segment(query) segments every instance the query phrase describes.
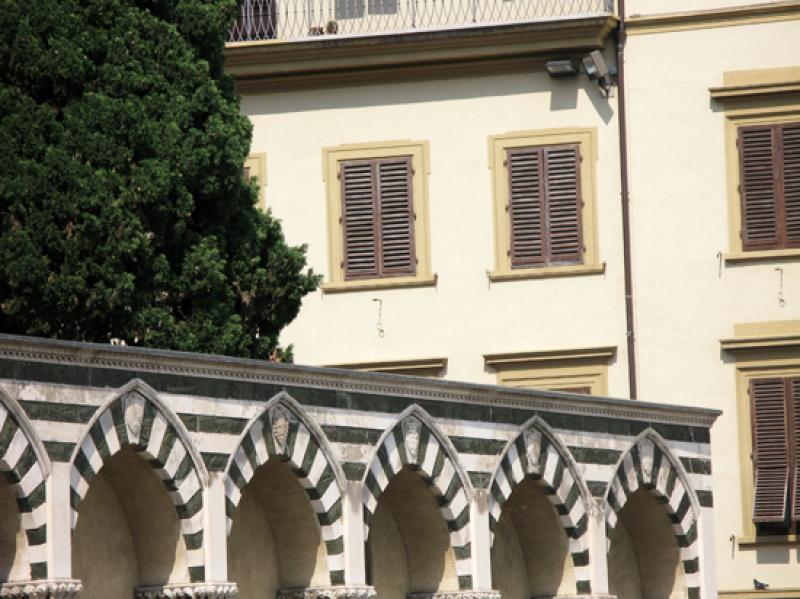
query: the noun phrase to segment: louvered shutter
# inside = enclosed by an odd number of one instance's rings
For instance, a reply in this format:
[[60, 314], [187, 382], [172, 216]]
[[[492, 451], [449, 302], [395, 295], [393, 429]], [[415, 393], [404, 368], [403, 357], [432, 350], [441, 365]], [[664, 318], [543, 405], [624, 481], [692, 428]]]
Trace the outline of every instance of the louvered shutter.
[[781, 138], [782, 154], [783, 195], [785, 216], [786, 240], [787, 247], [800, 247], [800, 123], [782, 125], [782, 134]]
[[797, 459], [800, 454], [800, 378], [788, 379], [786, 384], [788, 393], [789, 403], [792, 413], [792, 437], [790, 445], [790, 459], [793, 463], [792, 490], [791, 502], [792, 506], [792, 521], [800, 521], [800, 460]]
[[379, 270], [377, 247], [378, 233], [376, 225], [377, 209], [374, 170], [372, 161], [342, 162], [340, 174], [342, 191], [342, 220], [344, 244], [344, 270], [346, 280], [378, 276]]
[[412, 187], [412, 166], [410, 157], [395, 159], [377, 161], [377, 188], [379, 196], [380, 226], [380, 237], [379, 242], [381, 263], [380, 268], [381, 274], [387, 276], [414, 275], [416, 270], [414, 235], [414, 220]]
[[581, 204], [579, 180], [579, 150], [577, 145], [548, 147], [544, 149], [546, 173], [545, 185], [546, 193], [547, 216], [546, 225], [550, 264], [573, 264], [582, 262]]
[[775, 130], [770, 126], [740, 127], [738, 140], [740, 155], [740, 193], [742, 204], [742, 244], [744, 250], [771, 249], [779, 246], [779, 228], [778, 197], [775, 147], [776, 143]]
[[790, 465], [788, 452], [786, 400], [784, 379], [759, 379], [750, 381], [750, 390], [752, 408], [754, 465], [755, 473], [755, 492], [753, 514], [753, 522], [781, 522], [785, 520]]
[[545, 233], [544, 180], [542, 174], [543, 164], [541, 147], [507, 150], [508, 185], [509, 189], [510, 255], [512, 268], [541, 265], [545, 262], [544, 231]]

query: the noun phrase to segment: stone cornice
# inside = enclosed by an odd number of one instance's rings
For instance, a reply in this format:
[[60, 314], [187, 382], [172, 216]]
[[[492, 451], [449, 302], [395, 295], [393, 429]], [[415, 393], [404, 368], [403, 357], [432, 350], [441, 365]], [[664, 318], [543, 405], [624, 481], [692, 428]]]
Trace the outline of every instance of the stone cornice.
[[374, 587], [368, 586], [334, 586], [330, 587], [295, 588], [287, 589], [282, 589], [276, 592], [276, 599], [376, 599], [377, 595]]
[[706, 427], [710, 427], [720, 414], [718, 410], [694, 407], [578, 395], [560, 392], [492, 386], [380, 373], [369, 373], [272, 363], [262, 361], [211, 355], [24, 337], [0, 334], [0, 360], [15, 360], [56, 364], [78, 367], [130, 370], [132, 379], [138, 373], [155, 373], [230, 380], [286, 386], [292, 386], [479, 405], [516, 408]]
[[461, 591], [443, 591], [420, 593], [409, 593], [406, 599], [501, 599], [501, 595], [498, 591], [490, 590], [463, 590]]
[[11, 582], [0, 584], [0, 598], [7, 599], [76, 599], [82, 589], [82, 583], [78, 580], [63, 579], [61, 580], [46, 580]]
[[208, 583], [182, 583], [142, 587], [137, 587], [134, 591], [134, 599], [230, 599], [238, 596], [238, 589], [236, 583], [226, 582], [210, 582]]

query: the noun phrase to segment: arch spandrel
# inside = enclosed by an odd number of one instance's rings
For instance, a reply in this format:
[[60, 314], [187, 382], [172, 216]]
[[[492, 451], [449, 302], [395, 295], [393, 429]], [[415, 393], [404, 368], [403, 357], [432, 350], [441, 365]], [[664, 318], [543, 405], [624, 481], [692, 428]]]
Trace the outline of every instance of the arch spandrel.
[[619, 459], [614, 470], [615, 474], [605, 490], [604, 501], [606, 524], [607, 550], [610, 550], [611, 535], [618, 522], [618, 516], [630, 497], [642, 487], [658, 498], [670, 518], [674, 535], [680, 551], [680, 557], [685, 575], [687, 593], [691, 599], [700, 599], [700, 573], [698, 537], [699, 502], [683, 466], [666, 442], [655, 430], [649, 428], [638, 435], [626, 452]]
[[0, 389], [0, 471], [4, 471], [16, 496], [16, 502], [27, 541], [27, 555], [33, 580], [47, 578], [47, 560], [46, 551], [47, 535], [46, 512], [46, 481], [51, 469], [49, 457], [41, 441], [35, 432], [29, 419], [19, 404]]
[[205, 576], [203, 541], [203, 490], [208, 484], [208, 474], [200, 455], [183, 424], [173, 410], [159, 398], [157, 393], [143, 381], [134, 379], [117, 391], [95, 414], [88, 424], [71, 457], [71, 489], [72, 529], [77, 526], [81, 502], [88, 491], [90, 483], [100, 470], [104, 462], [126, 446], [133, 446], [140, 457], [148, 462], [162, 481], [175, 508], [179, 519], [182, 535], [186, 545], [189, 576], [192, 582], [203, 581]]
[[520, 427], [520, 431], [507, 445], [490, 482], [489, 513], [492, 544], [495, 530], [502, 514], [503, 506], [519, 483], [529, 476], [542, 482], [551, 502], [559, 514], [559, 519], [569, 540], [569, 548], [575, 572], [576, 593], [587, 594], [591, 592], [589, 564], [590, 560], [587, 535], [589, 514], [593, 503], [590, 493], [569, 450], [547, 423], [540, 416], [535, 416]]
[[316, 423], [309, 418], [299, 403], [286, 393], [280, 393], [269, 401], [261, 412], [251, 420], [240, 437], [225, 469], [225, 484], [227, 529], [230, 534], [234, 514], [241, 499], [242, 492], [255, 473], [256, 469], [274, 457], [287, 463], [308, 497], [319, 524], [321, 535], [326, 547], [328, 567], [331, 584], [344, 584], [344, 533], [342, 497], [345, 478], [335, 458], [325, 435]]
[[393, 424], [383, 433], [374, 451], [363, 476], [363, 508], [365, 531], [365, 539], [369, 539], [370, 523], [377, 507], [378, 499], [395, 475], [407, 466], [416, 471], [422, 476], [439, 503], [439, 509], [449, 531], [450, 543], [455, 555], [455, 563], [460, 589], [467, 590], [472, 589], [472, 562], [469, 529], [471, 489], [469, 480], [458, 459], [458, 455], [447, 436], [440, 431], [432, 418], [420, 406], [414, 405], [403, 411]]

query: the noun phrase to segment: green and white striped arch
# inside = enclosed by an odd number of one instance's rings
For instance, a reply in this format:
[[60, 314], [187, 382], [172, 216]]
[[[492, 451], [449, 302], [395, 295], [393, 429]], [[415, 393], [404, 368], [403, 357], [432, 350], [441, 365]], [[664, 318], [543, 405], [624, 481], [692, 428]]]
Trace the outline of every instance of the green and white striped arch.
[[384, 433], [365, 472], [363, 498], [363, 513], [365, 529], [365, 540], [369, 538], [370, 523], [377, 507], [378, 499], [395, 475], [407, 466], [421, 475], [438, 501], [441, 513], [449, 531], [450, 544], [454, 551], [457, 576], [461, 590], [472, 590], [472, 561], [469, 524], [470, 516], [468, 480], [457, 460], [457, 454], [446, 437], [439, 431], [431, 417], [418, 406], [411, 406], [402, 413], [395, 424]]
[[700, 599], [700, 582], [698, 534], [698, 501], [689, 483], [682, 465], [660, 436], [651, 428], [641, 434], [619, 460], [615, 473], [606, 490], [605, 505], [607, 548], [611, 548], [611, 535], [618, 521], [618, 516], [630, 496], [642, 486], [654, 495], [665, 508], [672, 523], [673, 531], [680, 550], [680, 556], [685, 574], [686, 587], [688, 599]]
[[338, 585], [345, 583], [344, 560], [344, 530], [342, 516], [342, 492], [344, 477], [339, 470], [323, 432], [304, 413], [300, 405], [284, 392], [269, 401], [261, 414], [254, 418], [243, 433], [227, 465], [225, 483], [227, 527], [230, 534], [233, 517], [244, 489], [253, 476], [257, 468], [273, 457], [287, 462], [308, 496], [318, 521], [327, 552], [327, 562], [331, 584]]
[[492, 541], [505, 504], [518, 484], [528, 477], [541, 481], [551, 503], [555, 508], [569, 540], [569, 549], [574, 567], [577, 594], [591, 594], [590, 567], [590, 558], [587, 539], [589, 492], [569, 451], [545, 422], [537, 416], [523, 425], [519, 434], [507, 445], [490, 485], [489, 513]]
[[184, 426], [175, 413], [159, 399], [155, 391], [140, 380], [134, 380], [123, 387], [103, 406], [87, 424], [86, 431], [71, 458], [71, 489], [72, 529], [77, 525], [81, 500], [85, 497], [91, 482], [103, 466], [104, 462], [126, 446], [131, 446], [150, 464], [161, 479], [176, 510], [186, 547], [190, 581], [203, 582], [205, 577], [205, 562], [203, 546], [203, 489], [207, 484], [208, 477], [205, 467]]
[[27, 540], [27, 555], [30, 566], [32, 579], [42, 579], [47, 577], [47, 564], [46, 485], [45, 481], [50, 472], [50, 464], [46, 452], [36, 436], [31, 425], [21, 408], [3, 392], [0, 390], [0, 471], [4, 472], [16, 496], [16, 502], [20, 513], [21, 525]]

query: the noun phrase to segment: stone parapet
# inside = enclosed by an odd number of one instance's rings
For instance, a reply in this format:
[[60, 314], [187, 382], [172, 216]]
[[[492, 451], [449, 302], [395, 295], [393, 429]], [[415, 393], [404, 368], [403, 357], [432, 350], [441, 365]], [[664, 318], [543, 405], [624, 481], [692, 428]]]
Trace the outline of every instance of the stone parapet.
[[291, 588], [279, 590], [276, 594], [276, 599], [374, 599], [378, 596], [373, 586], [333, 586], [327, 587]]
[[82, 589], [82, 583], [78, 580], [64, 579], [62, 580], [45, 580], [10, 582], [0, 584], [0, 598], [7, 599], [73, 599], [77, 597]]
[[209, 582], [207, 583], [199, 583], [173, 584], [138, 587], [134, 590], [134, 599], [228, 599], [238, 596], [238, 588], [236, 583], [226, 582]]

